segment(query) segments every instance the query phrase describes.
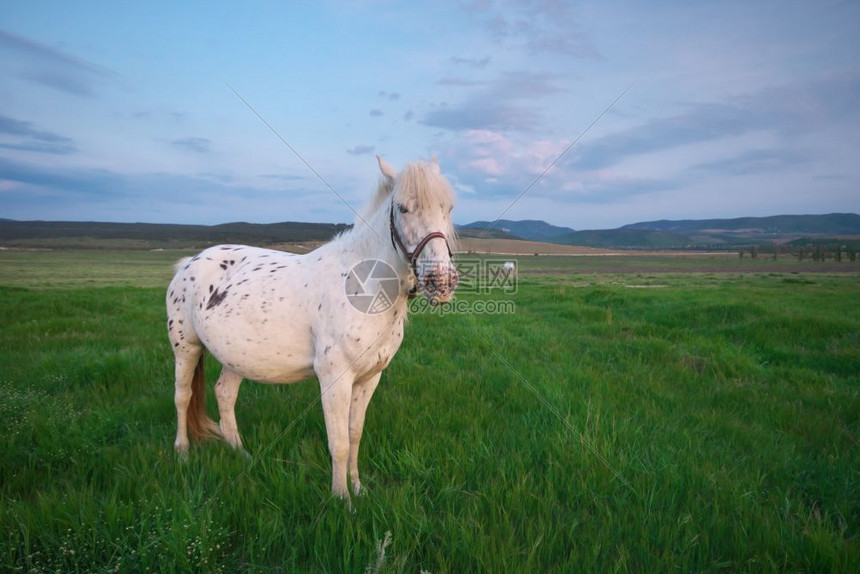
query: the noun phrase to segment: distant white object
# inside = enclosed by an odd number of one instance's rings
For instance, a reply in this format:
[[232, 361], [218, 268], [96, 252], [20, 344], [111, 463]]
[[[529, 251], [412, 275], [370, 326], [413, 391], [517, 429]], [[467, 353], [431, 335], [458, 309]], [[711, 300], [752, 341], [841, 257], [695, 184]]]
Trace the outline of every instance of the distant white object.
[[516, 263], [512, 261], [508, 261], [504, 263], [504, 268], [506, 272], [510, 273], [515, 272], [516, 268]]

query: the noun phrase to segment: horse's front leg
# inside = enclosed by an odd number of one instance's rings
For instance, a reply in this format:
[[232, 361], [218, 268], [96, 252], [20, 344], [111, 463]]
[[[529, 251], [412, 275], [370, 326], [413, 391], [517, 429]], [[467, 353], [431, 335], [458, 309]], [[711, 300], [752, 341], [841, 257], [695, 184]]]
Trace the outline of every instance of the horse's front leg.
[[343, 363], [333, 362], [340, 365], [340, 369], [328, 363], [322, 368], [317, 368], [317, 374], [321, 389], [321, 399], [326, 427], [329, 448], [332, 461], [332, 494], [342, 498], [348, 498], [347, 479], [347, 467], [350, 448], [349, 439], [349, 427], [350, 405], [354, 376]]
[[381, 377], [381, 372], [363, 380], [357, 381], [353, 385], [349, 415], [349, 473], [353, 491], [357, 495], [362, 493], [362, 488], [359, 476], [358, 465], [358, 459], [359, 447], [362, 436], [367, 407]]

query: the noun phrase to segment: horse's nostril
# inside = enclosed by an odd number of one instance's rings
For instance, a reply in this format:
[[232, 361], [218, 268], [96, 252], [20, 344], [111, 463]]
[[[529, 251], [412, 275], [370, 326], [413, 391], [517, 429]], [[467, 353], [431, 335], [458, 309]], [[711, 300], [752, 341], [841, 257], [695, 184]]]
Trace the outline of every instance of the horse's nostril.
[[459, 281], [459, 277], [456, 269], [443, 267], [439, 267], [428, 271], [424, 276], [422, 282], [425, 287], [429, 292], [434, 293], [443, 298], [450, 296], [456, 288]]
[[455, 270], [454, 272], [450, 273], [448, 282], [451, 287], [452, 290], [456, 288], [458, 284], [459, 280], [458, 274]]

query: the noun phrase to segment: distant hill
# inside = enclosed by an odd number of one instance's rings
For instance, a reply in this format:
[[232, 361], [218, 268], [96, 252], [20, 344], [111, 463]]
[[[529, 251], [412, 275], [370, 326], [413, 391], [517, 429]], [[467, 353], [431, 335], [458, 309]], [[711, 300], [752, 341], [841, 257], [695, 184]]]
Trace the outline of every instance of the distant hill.
[[493, 228], [487, 231], [486, 228], [458, 226], [455, 225], [457, 235], [461, 238], [473, 238], [496, 239], [506, 239], [523, 240], [523, 238], [512, 234], [504, 230]]
[[589, 230], [576, 232], [552, 239], [551, 242], [568, 245], [574, 245], [598, 248], [633, 249], [654, 249], [652, 250], [690, 248], [695, 241], [688, 236], [681, 234], [650, 230], [626, 229], [613, 229], [611, 230]]
[[[665, 220], [635, 223], [615, 229], [578, 231], [533, 220], [516, 221], [501, 220], [484, 235], [484, 239], [535, 241], [596, 248], [657, 250], [666, 249], [732, 249], [755, 245], [763, 246], [776, 243], [802, 246], [807, 244], [840, 242], [852, 245], [860, 240], [860, 214], [841, 213], [824, 215], [789, 215], [727, 219], [689, 220]], [[220, 243], [239, 243], [264, 246], [277, 244], [327, 241], [337, 234], [349, 229], [350, 225], [293, 222], [258, 224], [238, 222], [212, 226], [165, 224], [82, 222], [18, 221], [0, 219], [0, 246], [11, 247], [80, 248], [200, 248]], [[477, 221], [457, 228], [461, 238], [480, 238], [491, 222]]]
[[607, 248], [660, 249], [727, 249], [749, 245], [811, 241], [816, 238], [847, 236], [860, 236], [860, 214], [829, 214], [825, 215], [786, 215], [766, 217], [749, 217], [730, 219], [684, 220], [665, 220], [635, 223], [611, 230], [597, 230], [576, 232], [549, 240], [557, 243]]
[[212, 226], [169, 224], [84, 222], [26, 221], [0, 220], [0, 244], [7, 246], [42, 247], [91, 247], [104, 248], [113, 246], [149, 248], [156, 247], [201, 247], [221, 243], [239, 243], [257, 245], [269, 245], [279, 243], [313, 241], [325, 241], [352, 226], [341, 224], [329, 224], [290, 222], [267, 224], [257, 224], [237, 222]]
[[523, 239], [537, 241], [551, 241], [555, 238], [574, 232], [572, 228], [555, 226], [540, 220], [524, 220], [520, 221], [500, 220], [494, 223], [487, 221], [477, 221], [458, 227], [462, 230], [476, 230], [479, 235], [492, 225], [492, 229], [484, 237], [491, 237], [491, 233], [497, 231], [507, 234], [506, 237], [517, 237]]
[[684, 220], [665, 220], [635, 223], [621, 227], [620, 229], [644, 229], [679, 233], [732, 233], [784, 235], [788, 234], [833, 235], [851, 235], [860, 234], [860, 215], [848, 213], [836, 213], [824, 215], [784, 215], [764, 217], [748, 217], [729, 219]]

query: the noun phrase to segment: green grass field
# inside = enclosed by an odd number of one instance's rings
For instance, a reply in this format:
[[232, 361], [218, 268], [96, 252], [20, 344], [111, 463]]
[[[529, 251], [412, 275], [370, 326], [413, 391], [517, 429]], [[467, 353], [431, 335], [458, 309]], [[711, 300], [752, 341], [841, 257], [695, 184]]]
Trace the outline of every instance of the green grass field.
[[[329, 496], [330, 466], [316, 382], [281, 387], [245, 382], [238, 401], [237, 418], [252, 461], [215, 442], [195, 445], [186, 464], [173, 455], [172, 356], [166, 336], [163, 290], [178, 252], [0, 252], [0, 442], [0, 571], [47, 572], [294, 572], [486, 572], [853, 571], [860, 557], [860, 270], [835, 273], [776, 272], [762, 261], [760, 273], [714, 272], [705, 261], [685, 260], [685, 272], [660, 272], [633, 259], [600, 260], [607, 273], [578, 273], [597, 264], [590, 258], [519, 258], [522, 273], [516, 294], [491, 293], [490, 298], [513, 300], [517, 312], [503, 315], [413, 315], [404, 342], [370, 405], [360, 463], [369, 495], [353, 499], [353, 510]], [[210, 360], [206, 377], [214, 383], [217, 365]], [[210, 413], [217, 413], [210, 388]]]

